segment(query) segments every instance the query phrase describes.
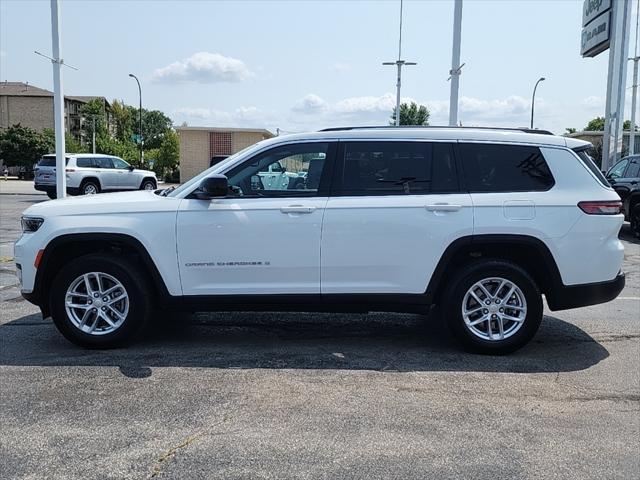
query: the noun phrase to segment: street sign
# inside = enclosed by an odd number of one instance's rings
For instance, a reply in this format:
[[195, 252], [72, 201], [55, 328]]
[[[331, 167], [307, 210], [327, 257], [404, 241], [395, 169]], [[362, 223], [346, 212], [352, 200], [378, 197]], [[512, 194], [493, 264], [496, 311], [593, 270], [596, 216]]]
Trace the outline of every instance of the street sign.
[[611, 6], [611, 0], [585, 0], [583, 6], [583, 13], [582, 26], [584, 27], [597, 17], [602, 14], [609, 10]]
[[131, 137], [132, 141], [137, 144], [139, 144], [141, 141], [141, 135], [137, 134], [132, 134]]
[[610, 45], [610, 13], [608, 12], [599, 16], [582, 30], [581, 55], [584, 57], [593, 57], [608, 49]]
[[584, 57], [593, 57], [608, 49], [610, 45], [611, 0], [585, 0], [583, 6], [583, 10], [581, 40], [581, 55]]

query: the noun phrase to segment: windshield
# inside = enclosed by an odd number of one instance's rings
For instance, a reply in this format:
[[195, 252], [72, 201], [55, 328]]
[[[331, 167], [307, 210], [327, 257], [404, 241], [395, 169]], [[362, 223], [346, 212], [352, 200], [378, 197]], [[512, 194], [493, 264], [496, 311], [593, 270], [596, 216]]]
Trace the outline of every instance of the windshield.
[[202, 179], [213, 173], [223, 169], [229, 164], [234, 162], [237, 158], [246, 153], [250, 153], [252, 151], [260, 149], [267, 140], [263, 140], [244, 149], [232, 155], [223, 161], [209, 168], [180, 186], [170, 188], [160, 192], [160, 195], [172, 197], [179, 196], [182, 192], [187, 191], [196, 185], [200, 183]]

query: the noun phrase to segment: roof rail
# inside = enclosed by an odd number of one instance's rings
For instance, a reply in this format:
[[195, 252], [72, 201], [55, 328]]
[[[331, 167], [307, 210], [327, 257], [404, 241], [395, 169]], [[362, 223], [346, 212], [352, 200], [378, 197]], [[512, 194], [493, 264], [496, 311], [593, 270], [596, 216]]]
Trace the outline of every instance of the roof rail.
[[396, 126], [386, 126], [359, 126], [337, 127], [332, 127], [319, 130], [321, 132], [343, 131], [367, 129], [392, 129], [401, 128], [424, 129], [441, 129], [445, 128], [452, 129], [492, 130], [514, 131], [519, 132], [546, 135], [554, 135], [553, 133], [547, 130], [532, 129], [524, 127], [520, 128], [514, 127], [484, 127], [462, 126], [438, 126], [434, 125], [422, 126], [411, 126], [407, 125], [398, 127]]

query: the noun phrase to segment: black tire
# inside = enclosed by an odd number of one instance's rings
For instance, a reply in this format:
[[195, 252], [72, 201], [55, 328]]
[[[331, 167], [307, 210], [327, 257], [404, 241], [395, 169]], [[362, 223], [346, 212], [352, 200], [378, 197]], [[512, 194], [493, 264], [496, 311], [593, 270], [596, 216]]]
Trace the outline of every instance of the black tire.
[[[543, 306], [541, 294], [536, 284], [529, 274], [517, 265], [506, 261], [486, 259], [475, 262], [456, 272], [446, 287], [442, 308], [448, 326], [453, 335], [463, 346], [467, 350], [475, 353], [499, 355], [513, 352], [527, 344], [535, 335], [540, 325], [543, 315]], [[518, 287], [522, 293], [526, 302], [527, 310], [521, 325], [512, 335], [500, 340], [488, 340], [474, 334], [466, 324], [462, 314], [463, 302], [466, 294], [476, 282], [493, 277], [497, 277], [508, 280]], [[480, 324], [483, 329], [487, 330], [487, 324]]]
[[100, 193], [100, 185], [94, 180], [86, 180], [82, 182], [79, 191], [80, 195], [94, 194]]
[[157, 185], [155, 181], [150, 179], [144, 179], [141, 184], [140, 186], [140, 190], [147, 190], [147, 186], [150, 185], [151, 185], [150, 191], [151, 190], [155, 190], [157, 187]]
[[53, 191], [47, 191], [46, 193], [48, 197], [48, 198], [52, 199], [56, 199], [57, 197], [57, 192]]
[[[78, 258], [70, 262], [63, 267], [53, 281], [50, 296], [50, 309], [52, 318], [59, 331], [70, 341], [81, 346], [91, 348], [111, 348], [119, 346], [132, 340], [135, 336], [146, 324], [151, 311], [151, 293], [148, 287], [149, 281], [136, 263], [113, 255], [101, 254], [90, 254]], [[92, 334], [81, 331], [72, 321], [67, 313], [65, 303], [67, 290], [77, 278], [89, 272], [100, 272], [111, 276], [119, 281], [125, 289], [129, 299], [128, 312], [121, 325], [113, 331], [99, 335]]]
[[630, 215], [630, 228], [632, 232], [636, 237], [640, 238], [640, 204], [636, 204], [633, 208]]

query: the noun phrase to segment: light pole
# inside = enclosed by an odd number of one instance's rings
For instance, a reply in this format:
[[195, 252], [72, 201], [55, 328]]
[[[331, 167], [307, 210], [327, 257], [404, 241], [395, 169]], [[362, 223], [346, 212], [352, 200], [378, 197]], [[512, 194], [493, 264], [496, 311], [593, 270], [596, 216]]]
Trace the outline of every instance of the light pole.
[[140, 152], [140, 163], [142, 167], [144, 164], [144, 155], [143, 148], [144, 140], [143, 142], [142, 123], [142, 96], [141, 87], [140, 83], [138, 79], [135, 75], [130, 73], [129, 76], [135, 79], [138, 85], [139, 91], [139, 118]]
[[534, 87], [532, 98], [531, 111], [531, 115], [530, 128], [533, 129], [534, 116], [534, 112], [535, 96], [538, 85], [540, 82], [545, 81], [545, 77], [540, 77], [542, 78], [539, 78]]
[[398, 126], [400, 125], [400, 109], [401, 87], [401, 77], [402, 67], [406, 65], [415, 65], [418, 63], [412, 62], [407, 62], [401, 59], [402, 30], [403, 4], [402, 0], [400, 2], [400, 15], [399, 38], [399, 47], [398, 60], [394, 62], [384, 62], [383, 65], [396, 65], [397, 67], [396, 101], [396, 112], [395, 125]]

